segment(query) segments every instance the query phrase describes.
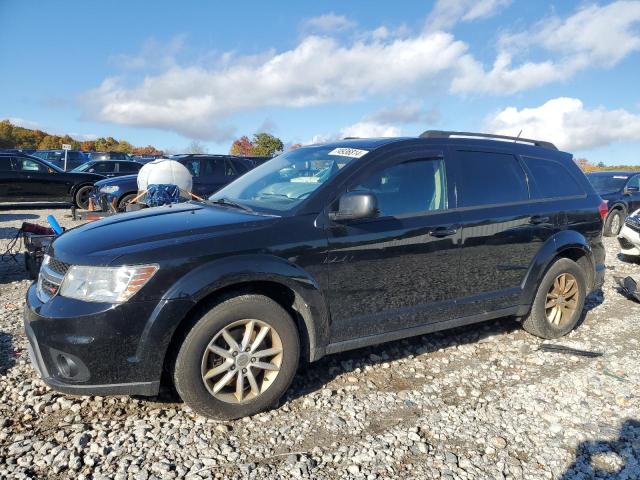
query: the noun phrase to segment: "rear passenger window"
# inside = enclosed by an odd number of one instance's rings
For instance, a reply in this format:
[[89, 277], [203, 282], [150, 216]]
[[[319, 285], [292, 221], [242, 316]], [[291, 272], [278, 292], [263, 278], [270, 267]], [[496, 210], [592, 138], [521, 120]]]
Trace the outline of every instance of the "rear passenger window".
[[564, 165], [556, 161], [548, 159], [525, 157], [521, 158], [533, 176], [535, 184], [535, 189], [533, 193], [534, 198], [552, 198], [582, 195], [585, 193], [583, 189], [577, 181]]
[[397, 216], [428, 211], [442, 210], [447, 208], [447, 195], [444, 162], [441, 158], [431, 160], [418, 160], [398, 164], [383, 170], [371, 176], [365, 181], [349, 190], [372, 192], [376, 196], [380, 217]]
[[457, 158], [459, 170], [457, 184], [458, 207], [468, 207], [509, 203], [528, 200], [529, 196], [528, 189], [524, 172], [514, 155], [497, 153], [466, 151], [457, 151]]
[[10, 157], [0, 157], [0, 171], [10, 171], [12, 170], [12, 166], [11, 159]]

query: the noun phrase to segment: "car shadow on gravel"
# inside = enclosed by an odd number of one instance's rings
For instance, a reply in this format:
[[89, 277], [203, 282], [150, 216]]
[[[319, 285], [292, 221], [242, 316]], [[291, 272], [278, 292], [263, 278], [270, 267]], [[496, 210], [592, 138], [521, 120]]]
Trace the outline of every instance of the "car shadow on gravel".
[[[29, 276], [26, 270], [25, 264], [24, 253], [18, 253], [14, 255], [4, 255], [0, 261], [0, 285], [16, 282], [29, 279]], [[0, 254], [0, 255], [4, 254], [6, 246]]]
[[13, 343], [12, 336], [7, 333], [0, 331], [0, 376], [5, 375], [8, 370], [12, 368], [15, 364], [15, 353], [13, 347]]
[[316, 362], [301, 366], [301, 370], [296, 376], [284, 400], [288, 402], [323, 388], [337, 377], [368, 366], [373, 366], [409, 357], [433, 353], [442, 349], [482, 342], [490, 337], [499, 336], [511, 333], [521, 328], [520, 323], [510, 316], [499, 319], [457, 328], [367, 347], [342, 353], [329, 355]]
[[627, 419], [621, 427], [618, 438], [612, 441], [606, 440], [599, 440], [583, 442], [578, 445], [575, 460], [563, 474], [557, 480], [592, 479], [625, 479], [640, 478], [640, 421], [633, 419]]

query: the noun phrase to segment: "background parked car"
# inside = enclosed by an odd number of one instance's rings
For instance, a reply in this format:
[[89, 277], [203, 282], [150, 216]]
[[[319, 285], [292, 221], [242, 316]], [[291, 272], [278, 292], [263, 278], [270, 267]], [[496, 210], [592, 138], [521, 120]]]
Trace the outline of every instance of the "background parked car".
[[609, 212], [605, 221], [604, 232], [605, 236], [615, 236], [620, 232], [625, 220], [630, 213], [640, 208], [640, 172], [636, 171], [601, 171], [587, 174], [587, 177], [596, 191], [607, 202], [608, 206]]
[[106, 177], [93, 173], [77, 172], [65, 172], [59, 167], [37, 157], [18, 153], [12, 154], [0, 153], [0, 202], [45, 201], [50, 202], [69, 201], [81, 208], [87, 208], [89, 196], [95, 182]]
[[[201, 197], [206, 197], [234, 180], [254, 167], [253, 163], [245, 158], [226, 155], [177, 155], [170, 158], [184, 164], [193, 177], [193, 193]], [[129, 175], [96, 182], [92, 195], [94, 204], [103, 206], [107, 204], [114, 205], [119, 209], [123, 209], [127, 203], [136, 197], [138, 192], [137, 175]]]
[[[65, 168], [65, 150], [38, 150], [33, 153], [33, 155], [59, 167], [64, 170]], [[88, 161], [88, 157], [83, 151], [69, 150], [67, 154], [67, 161], [66, 170], [69, 171]]]
[[118, 160], [107, 160], [103, 161], [91, 160], [73, 169], [73, 172], [80, 172], [97, 173], [109, 177], [128, 175], [139, 172], [138, 171], [142, 168], [143, 164], [134, 161]]
[[122, 152], [89, 152], [88, 160], [133, 160], [129, 154]]

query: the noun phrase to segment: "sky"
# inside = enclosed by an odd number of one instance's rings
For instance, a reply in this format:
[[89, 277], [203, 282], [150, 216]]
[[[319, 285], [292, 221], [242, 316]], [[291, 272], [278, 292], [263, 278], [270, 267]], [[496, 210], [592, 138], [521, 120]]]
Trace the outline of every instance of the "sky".
[[323, 142], [348, 136], [416, 136], [428, 129], [492, 132], [548, 140], [579, 157], [607, 164], [640, 164], [640, 0], [599, 1], [451, 0], [390, 2], [367, 0], [299, 2], [294, 0], [227, 2], [197, 0], [169, 1], [74, 1], [0, 0], [0, 118], [28, 127], [85, 139], [109, 136], [180, 153], [194, 140], [202, 142], [210, 153], [227, 153], [234, 138], [262, 131], [273, 133], [287, 144]]

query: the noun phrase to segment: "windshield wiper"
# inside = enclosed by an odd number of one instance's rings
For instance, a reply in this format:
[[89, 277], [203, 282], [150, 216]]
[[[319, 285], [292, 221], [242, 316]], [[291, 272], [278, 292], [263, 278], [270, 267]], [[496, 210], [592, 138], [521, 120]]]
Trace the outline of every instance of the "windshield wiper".
[[247, 212], [253, 213], [253, 210], [247, 206], [241, 204], [230, 199], [226, 197], [222, 197], [215, 200], [210, 200], [210, 203], [227, 206], [234, 208], [240, 209]]

